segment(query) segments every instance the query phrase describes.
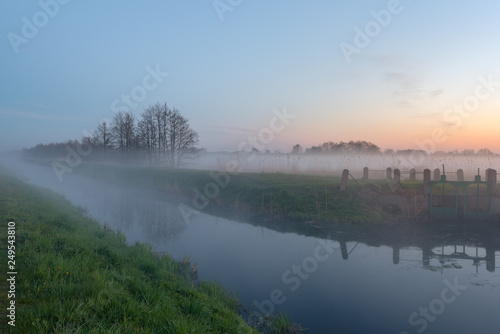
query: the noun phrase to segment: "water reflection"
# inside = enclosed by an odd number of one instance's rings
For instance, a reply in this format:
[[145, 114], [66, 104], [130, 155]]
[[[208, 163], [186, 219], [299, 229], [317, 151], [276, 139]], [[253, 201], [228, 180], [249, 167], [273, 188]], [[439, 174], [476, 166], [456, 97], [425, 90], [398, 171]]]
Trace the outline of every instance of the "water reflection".
[[118, 229], [124, 233], [130, 241], [147, 241], [153, 244], [161, 244], [171, 240], [175, 240], [186, 228], [186, 224], [183, 219], [177, 207], [174, 203], [178, 200], [166, 196], [160, 192], [141, 189], [128, 189], [125, 187], [120, 187], [119, 191], [115, 191], [114, 186], [108, 186], [106, 190], [95, 194], [95, 185], [84, 188], [83, 193], [87, 199], [87, 208], [93, 208], [89, 212], [93, 218], [101, 222], [105, 222], [114, 229]]
[[[483, 261], [486, 265], [486, 270], [490, 272], [494, 272], [496, 263], [495, 258], [495, 252], [500, 250], [499, 244], [495, 245], [492, 241], [491, 234], [486, 235], [488, 240], [482, 248], [476, 244], [473, 245], [467, 244], [463, 241], [450, 241], [451, 243], [434, 246], [430, 243], [425, 243], [420, 249], [422, 256], [421, 262], [424, 269], [429, 269], [433, 270], [440, 268], [441, 272], [445, 269], [458, 266], [452, 264], [458, 260], [466, 260], [476, 267], [476, 274]], [[392, 245], [392, 260], [395, 265], [399, 264], [401, 259], [401, 248], [405, 245]], [[340, 238], [338, 241], [340, 245], [341, 253], [343, 259], [348, 260], [349, 255], [354, 249], [348, 252], [346, 239]], [[440, 265], [434, 264], [433, 260], [437, 260]], [[354, 247], [360, 243], [358, 241]], [[486, 254], [481, 257], [480, 254]]]
[[104, 224], [108, 224], [111, 228], [121, 230], [127, 237], [128, 242], [145, 241], [153, 243], [164, 242], [175, 239], [187, 227], [176, 205], [180, 200], [155, 190], [134, 188], [106, 183], [82, 176], [76, 173], [69, 174], [64, 178], [64, 182], [59, 182], [51, 168], [38, 165], [29, 164], [16, 160], [2, 160], [1, 163], [23, 175], [27, 178], [26, 182], [45, 187], [63, 195], [74, 204], [85, 208], [89, 216]]
[[[402, 261], [418, 261], [413, 259], [405, 259], [404, 254], [411, 251], [414, 258], [415, 252], [420, 252], [422, 268], [434, 271], [441, 271], [460, 267], [455, 263], [459, 260], [467, 265], [473, 265], [477, 274], [485, 265], [487, 272], [495, 272], [496, 266], [496, 252], [500, 251], [499, 232], [498, 224], [492, 223], [460, 222], [446, 225], [438, 222], [430, 226], [419, 228], [417, 233], [414, 229], [410, 235], [407, 227], [401, 227], [381, 228], [385, 235], [380, 235], [380, 231], [373, 235], [358, 233], [345, 226], [339, 226], [334, 233], [330, 233], [329, 238], [338, 241], [340, 247], [342, 260], [348, 260], [350, 255], [361, 242], [367, 245], [385, 245], [392, 248], [392, 263], [398, 265]], [[356, 242], [352, 248], [348, 250], [347, 242]], [[480, 230], [473, 224], [481, 224]], [[450, 227], [454, 229], [453, 233], [449, 232]], [[443, 227], [448, 228], [443, 231]]]

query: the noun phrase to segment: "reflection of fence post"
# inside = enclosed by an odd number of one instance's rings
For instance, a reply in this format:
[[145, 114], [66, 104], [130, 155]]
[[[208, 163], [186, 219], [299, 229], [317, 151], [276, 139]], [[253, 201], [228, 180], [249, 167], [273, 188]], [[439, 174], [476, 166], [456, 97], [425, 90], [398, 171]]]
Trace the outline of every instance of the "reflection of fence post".
[[460, 181], [464, 181], [464, 173], [462, 169], [458, 169], [457, 172], [457, 180]]
[[431, 179], [431, 172], [429, 169], [425, 169], [424, 172], [424, 194], [427, 195], [425, 196], [430, 195], [431, 191], [431, 183], [430, 185]]
[[345, 261], [346, 260], [348, 259], [348, 254], [346, 241], [345, 240], [341, 240], [339, 241], [341, 250], [342, 257]]
[[349, 175], [349, 171], [348, 169], [344, 169], [342, 175], [340, 185], [340, 191], [345, 191], [347, 186], [347, 183]]
[[489, 241], [486, 248], [486, 269], [490, 272], [494, 272], [495, 270], [496, 263], [495, 258], [495, 248], [490, 244], [493, 242]]
[[393, 263], [397, 265], [400, 261], [400, 248], [397, 246], [393, 246]]
[[[422, 246], [422, 264], [425, 266], [429, 266], [430, 262], [431, 249], [426, 243], [423, 248]], [[429, 171], [429, 177], [430, 175], [430, 169]]]
[[434, 181], [440, 181], [440, 169], [438, 168], [437, 167], [434, 171]]
[[414, 168], [410, 170], [410, 180], [415, 180], [416, 178], [416, 171]]
[[389, 180], [392, 178], [392, 168], [388, 167], [386, 171], [386, 179]]
[[364, 167], [363, 172], [363, 179], [368, 179], [368, 174], [369, 172], [368, 167]]
[[394, 185], [394, 190], [396, 190], [400, 188], [400, 177], [401, 179], [400, 171], [399, 169], [395, 169], [394, 172], [394, 181], [393, 179]]

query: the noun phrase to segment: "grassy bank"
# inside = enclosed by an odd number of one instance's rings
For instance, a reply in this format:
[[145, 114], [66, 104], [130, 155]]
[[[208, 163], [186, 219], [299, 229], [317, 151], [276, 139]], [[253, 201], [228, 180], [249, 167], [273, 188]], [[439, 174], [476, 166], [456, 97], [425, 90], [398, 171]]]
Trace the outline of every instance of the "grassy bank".
[[[260, 215], [270, 219], [281, 218], [318, 221], [353, 222], [374, 222], [387, 220], [388, 216], [385, 212], [360, 199], [358, 193], [373, 183], [379, 184], [381, 191], [390, 191], [389, 184], [383, 180], [349, 180], [349, 185], [346, 192], [339, 192], [340, 177], [275, 173], [244, 173], [232, 175], [200, 170], [171, 169], [167, 168], [139, 168], [103, 165], [99, 164], [82, 164], [76, 169], [80, 173], [105, 181], [114, 182], [125, 185], [151, 188], [186, 197], [189, 204], [196, 208], [194, 201], [203, 209], [206, 202], [211, 205], [245, 212], [249, 215]], [[403, 184], [404, 188], [408, 190], [422, 188], [422, 182], [414, 182]]]
[[[1, 313], [0, 332], [27, 333], [257, 333], [248, 327], [237, 313], [237, 301], [216, 283], [208, 282], [193, 283], [190, 277], [193, 273], [188, 261], [177, 262], [167, 256], [157, 257], [148, 245], [143, 244], [127, 245], [122, 234], [104, 229], [95, 221], [86, 217], [82, 210], [74, 207], [63, 198], [49, 191], [28, 185], [12, 177], [3, 175], [0, 170], [0, 240], [2, 263], [0, 274]], [[15, 222], [15, 268], [17, 272], [15, 288], [15, 328], [8, 325], [6, 315], [8, 286], [7, 281], [7, 224], [10, 220]]]

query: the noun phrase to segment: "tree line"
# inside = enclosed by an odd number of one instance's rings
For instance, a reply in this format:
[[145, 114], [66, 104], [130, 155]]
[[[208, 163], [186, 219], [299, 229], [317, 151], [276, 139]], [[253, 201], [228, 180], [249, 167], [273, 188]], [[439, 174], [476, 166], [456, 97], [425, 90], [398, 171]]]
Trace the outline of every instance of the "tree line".
[[[300, 144], [297, 144], [292, 147], [291, 154], [333, 154], [337, 153], [342, 154], [348, 154], [352, 153], [357, 154], [361, 153], [366, 154], [400, 155], [413, 155], [417, 154], [421, 155], [425, 155], [429, 154], [426, 151], [413, 149], [399, 149], [401, 150], [386, 149], [383, 151], [376, 145], [370, 142], [362, 141], [351, 141], [347, 142], [342, 141], [338, 142], [329, 141], [319, 145], [304, 149]], [[476, 151], [474, 149], [470, 149], [447, 151], [437, 151], [429, 153], [433, 155], [462, 156], [492, 156], [497, 155], [487, 148], [483, 148]]]
[[94, 158], [101, 157], [107, 158], [112, 157], [117, 158], [122, 157], [139, 159], [150, 165], [164, 165], [178, 168], [183, 159], [188, 155], [197, 152], [196, 146], [199, 142], [199, 134], [191, 128], [187, 119], [175, 108], [171, 109], [165, 104], [157, 103], [148, 107], [142, 112], [137, 120], [132, 112], [119, 112], [114, 115], [111, 121], [101, 121], [94, 130], [79, 141], [71, 140], [63, 143], [39, 144], [32, 148], [24, 149], [25, 155], [36, 157], [57, 157], [66, 154], [68, 145], [73, 148], [78, 145], [90, 147], [94, 153]]
[[313, 146], [309, 148], [304, 149], [300, 144], [297, 144], [292, 147], [292, 153], [296, 154], [305, 153], [315, 154], [320, 153], [340, 153], [344, 154], [349, 153], [380, 153], [380, 148], [376, 145], [370, 142], [362, 141], [354, 141], [350, 140], [352, 141], [346, 142], [342, 141], [338, 142], [329, 141], [317, 146]]

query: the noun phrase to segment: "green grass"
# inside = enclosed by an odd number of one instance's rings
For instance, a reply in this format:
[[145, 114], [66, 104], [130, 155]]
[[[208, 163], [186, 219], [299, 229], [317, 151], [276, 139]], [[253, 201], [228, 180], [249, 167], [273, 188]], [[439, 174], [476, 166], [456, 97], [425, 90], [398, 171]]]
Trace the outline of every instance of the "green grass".
[[456, 189], [454, 185], [450, 183], [444, 183], [442, 184], [438, 184], [433, 186], [432, 193], [433, 191], [433, 196], [450, 195], [455, 195]]
[[296, 324], [292, 323], [292, 318], [290, 314], [285, 309], [276, 314], [271, 317], [270, 329], [271, 333], [276, 334], [294, 334], [307, 333], [307, 329], [301, 327]]
[[273, 333], [279, 334], [286, 333], [291, 329], [292, 324], [290, 315], [285, 311], [280, 311], [277, 315], [273, 317], [272, 324]]
[[[190, 203], [195, 194], [194, 189], [205, 195], [209, 201], [213, 205], [245, 212], [251, 215], [259, 215], [271, 218], [282, 218], [304, 220], [346, 222], [367, 222], [382, 221], [386, 218], [384, 213], [371, 208], [358, 197], [358, 193], [362, 188], [367, 188], [369, 183], [375, 183], [381, 186], [383, 191], [390, 191], [390, 185], [384, 180], [355, 180], [349, 179], [347, 191], [339, 192], [340, 177], [336, 176], [303, 175], [295, 174], [273, 173], [242, 173], [234, 175], [229, 175], [229, 182], [226, 186], [226, 178], [219, 178], [219, 184], [209, 175], [211, 171], [162, 168], [140, 168], [113, 166], [98, 164], [82, 164], [75, 171], [105, 181], [115, 182], [123, 185], [150, 188], [186, 197]], [[403, 190], [422, 189], [422, 181], [402, 182]], [[211, 191], [216, 196], [211, 196]], [[219, 171], [214, 174], [219, 175]]]
[[191, 268], [188, 261], [177, 262], [168, 256], [156, 256], [149, 245], [140, 243], [128, 246], [122, 233], [106, 230], [95, 221], [86, 217], [82, 209], [76, 208], [63, 198], [49, 191], [27, 185], [17, 179], [0, 174], [0, 239], [1, 257], [7, 259], [7, 222], [13, 220], [16, 224], [16, 304], [16, 328], [7, 325], [6, 309], [7, 305], [6, 261], [1, 260], [0, 281], [1, 315], [0, 332], [31, 333], [257, 333], [246, 325], [236, 311], [237, 300], [216, 283], [203, 282], [196, 286], [190, 278]]

